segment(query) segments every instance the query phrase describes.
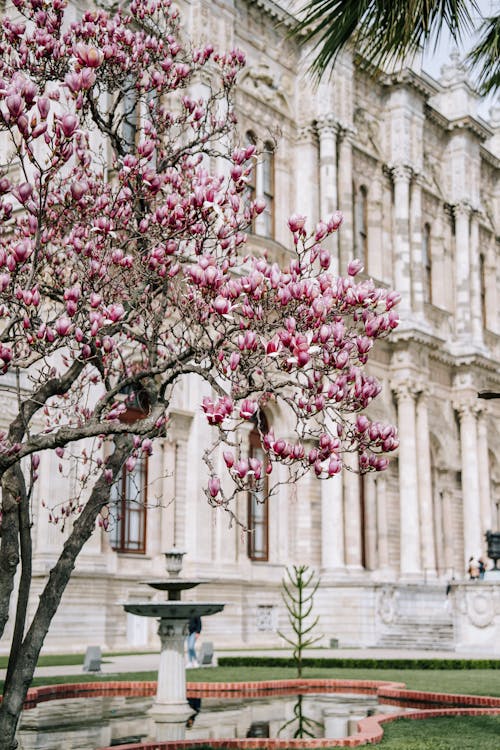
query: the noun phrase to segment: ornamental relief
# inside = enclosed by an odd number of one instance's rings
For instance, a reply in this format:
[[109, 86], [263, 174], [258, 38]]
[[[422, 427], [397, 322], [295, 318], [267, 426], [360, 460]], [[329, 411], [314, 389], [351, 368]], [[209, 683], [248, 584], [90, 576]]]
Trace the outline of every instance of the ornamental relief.
[[374, 153], [374, 157], [381, 157], [380, 138], [380, 125], [376, 118], [364, 108], [358, 107], [354, 112], [353, 122], [358, 134], [356, 140], [362, 144], [366, 148]]
[[289, 100], [288, 102], [289, 95], [282, 83], [282, 76], [275, 71], [265, 62], [261, 60], [258, 64], [247, 69], [243, 74], [240, 80], [240, 89], [264, 103], [267, 107], [271, 106], [276, 109], [280, 110], [283, 114], [289, 115], [290, 111]]
[[465, 598], [464, 609], [470, 622], [475, 626], [481, 628], [487, 627], [493, 623], [496, 614], [500, 614], [500, 597], [494, 593], [494, 587], [488, 587], [480, 591], [476, 591], [468, 588], [465, 593]]
[[377, 605], [377, 612], [382, 622], [387, 625], [391, 624], [398, 618], [399, 612], [399, 594], [394, 586], [386, 585], [379, 591]]

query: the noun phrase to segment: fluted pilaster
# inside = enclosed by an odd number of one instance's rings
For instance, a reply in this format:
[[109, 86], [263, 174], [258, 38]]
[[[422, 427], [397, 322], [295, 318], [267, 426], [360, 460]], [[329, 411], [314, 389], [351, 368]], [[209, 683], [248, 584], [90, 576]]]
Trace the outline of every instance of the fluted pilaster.
[[[324, 220], [338, 208], [337, 169], [337, 138], [339, 130], [338, 123], [332, 115], [328, 115], [317, 120], [316, 124], [319, 140], [320, 201], [320, 218]], [[339, 273], [338, 244], [338, 235], [334, 234], [332, 237], [328, 238], [327, 243], [332, 251], [334, 258], [334, 272]]]
[[401, 295], [400, 316], [402, 317], [411, 310], [411, 269], [410, 246], [410, 207], [409, 203], [410, 193], [410, 182], [413, 172], [410, 166], [403, 164], [398, 164], [391, 167], [391, 175], [394, 186], [394, 211], [395, 223], [394, 266], [394, 286]]
[[341, 126], [339, 132], [338, 155], [338, 199], [339, 207], [343, 214], [344, 218], [339, 236], [340, 250], [340, 273], [345, 273], [348, 263], [353, 257], [354, 246], [353, 233], [354, 229], [353, 214], [353, 197], [352, 193], [353, 171], [352, 142], [355, 131], [347, 126]]
[[422, 564], [425, 574], [432, 577], [436, 575], [436, 563], [434, 529], [432, 487], [431, 464], [428, 419], [428, 409], [427, 405], [429, 390], [424, 387], [418, 396], [416, 408], [417, 454], [418, 486], [421, 540], [421, 554]]
[[470, 334], [471, 326], [471, 317], [470, 274], [471, 270], [470, 261], [470, 234], [469, 230], [471, 209], [466, 202], [456, 204], [453, 208], [455, 220], [455, 286], [456, 322], [457, 335], [463, 335]]
[[[480, 503], [481, 527], [481, 536], [487, 530], [492, 528], [492, 509], [490, 476], [487, 416], [488, 412], [487, 408], [483, 408], [478, 415], [478, 459], [479, 481]], [[484, 545], [484, 537], [482, 540]]]
[[421, 573], [421, 559], [419, 502], [418, 489], [417, 461], [415, 385], [412, 380], [395, 381], [391, 386], [397, 400], [398, 410], [398, 424], [400, 441], [399, 452], [400, 517], [400, 572], [402, 578], [412, 578], [419, 577]]
[[462, 399], [454, 402], [454, 407], [458, 414], [460, 422], [460, 436], [462, 480], [463, 523], [464, 531], [464, 556], [466, 561], [470, 555], [479, 555], [481, 550], [482, 542], [480, 512], [480, 496], [478, 463], [477, 415], [478, 411], [477, 404], [471, 399]]
[[345, 565], [344, 550], [344, 524], [343, 495], [343, 482], [342, 475], [338, 475], [330, 479], [321, 482], [321, 560], [322, 568], [326, 570], [343, 569]]

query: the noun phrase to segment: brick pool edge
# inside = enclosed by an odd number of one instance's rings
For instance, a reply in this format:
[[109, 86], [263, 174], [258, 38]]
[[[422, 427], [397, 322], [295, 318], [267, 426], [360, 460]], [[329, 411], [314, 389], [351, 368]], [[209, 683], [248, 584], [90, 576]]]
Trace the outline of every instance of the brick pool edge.
[[[308, 679], [293, 679], [239, 683], [187, 683], [187, 697], [207, 697], [211, 695], [223, 697], [250, 696], [254, 697], [275, 694], [304, 693], [317, 691], [346, 692], [375, 695], [381, 703], [403, 706], [416, 706], [418, 710], [387, 715], [379, 714], [358, 721], [358, 732], [348, 737], [337, 739], [290, 739], [252, 738], [209, 740], [173, 740], [157, 742], [142, 742], [102, 748], [98, 750], [183, 750], [209, 744], [213, 749], [228, 750], [262, 748], [277, 750], [288, 748], [301, 748], [352, 747], [379, 742], [383, 736], [382, 724], [401, 718], [414, 719], [461, 715], [500, 715], [500, 698], [408, 690], [404, 683], [369, 680]], [[24, 709], [34, 708], [38, 703], [59, 699], [108, 696], [153, 696], [156, 691], [156, 682], [111, 681], [91, 683], [70, 683], [37, 687], [29, 689]]]

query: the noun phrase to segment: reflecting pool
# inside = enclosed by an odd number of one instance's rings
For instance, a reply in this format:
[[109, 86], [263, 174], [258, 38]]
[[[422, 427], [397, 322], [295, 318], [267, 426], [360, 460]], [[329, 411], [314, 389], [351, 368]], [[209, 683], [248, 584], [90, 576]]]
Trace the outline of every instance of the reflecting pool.
[[357, 721], [371, 714], [401, 711], [401, 708], [378, 704], [376, 695], [308, 693], [304, 695], [271, 695], [263, 697], [236, 697], [228, 698], [208, 697], [190, 699], [192, 714], [186, 721], [174, 723], [160, 721], [148, 715], [154, 698], [147, 697], [108, 696], [54, 700], [39, 704], [23, 713], [18, 733], [19, 750], [90, 750], [142, 741], [160, 741], [168, 739], [216, 739], [258, 737], [322, 737], [335, 738], [347, 736], [357, 731]]

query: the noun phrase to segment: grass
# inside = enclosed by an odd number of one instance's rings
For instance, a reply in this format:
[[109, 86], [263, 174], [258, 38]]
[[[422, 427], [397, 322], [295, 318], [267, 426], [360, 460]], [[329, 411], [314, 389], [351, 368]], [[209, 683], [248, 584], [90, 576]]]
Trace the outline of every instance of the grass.
[[[498, 670], [442, 670], [429, 672], [425, 670], [364, 669], [358, 668], [305, 668], [304, 677], [311, 678], [364, 679], [403, 682], [411, 689], [451, 693], [500, 696], [500, 674]], [[266, 668], [262, 667], [214, 667], [187, 671], [187, 682], [203, 681], [208, 682], [232, 682], [289, 679], [296, 676], [295, 670], [287, 667]], [[84, 673], [66, 676], [36, 677], [33, 682], [34, 686], [65, 683], [123, 680], [146, 681], [155, 680], [158, 674], [154, 671], [142, 672], [94, 674]]]
[[390, 724], [384, 725], [384, 738], [376, 747], [382, 750], [498, 750], [500, 743], [500, 716], [486, 716], [464, 717], [439, 717], [415, 721], [401, 719]]

